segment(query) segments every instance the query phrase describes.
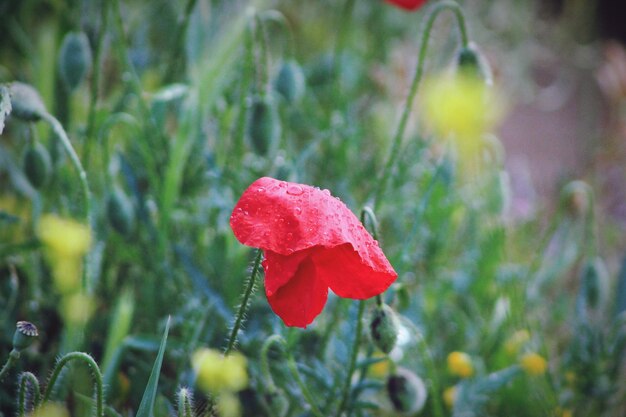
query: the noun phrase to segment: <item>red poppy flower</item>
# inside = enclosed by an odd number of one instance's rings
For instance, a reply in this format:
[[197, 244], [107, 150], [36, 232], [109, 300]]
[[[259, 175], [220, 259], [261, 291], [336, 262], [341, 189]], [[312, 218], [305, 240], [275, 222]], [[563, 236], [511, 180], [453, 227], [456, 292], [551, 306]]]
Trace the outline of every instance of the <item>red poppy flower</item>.
[[265, 177], [257, 180], [248, 187], [237, 203], [230, 218], [230, 223], [236, 237], [243, 244], [264, 250], [265, 291], [271, 307], [287, 326], [307, 327], [321, 311], [326, 302], [329, 288], [342, 298], [366, 299], [382, 293], [396, 279], [397, 275], [376, 242], [346, 205], [328, 191], [306, 185], [286, 182]]
[[419, 8], [425, 4], [427, 0], [384, 0], [389, 3], [405, 9], [408, 10], [415, 10]]

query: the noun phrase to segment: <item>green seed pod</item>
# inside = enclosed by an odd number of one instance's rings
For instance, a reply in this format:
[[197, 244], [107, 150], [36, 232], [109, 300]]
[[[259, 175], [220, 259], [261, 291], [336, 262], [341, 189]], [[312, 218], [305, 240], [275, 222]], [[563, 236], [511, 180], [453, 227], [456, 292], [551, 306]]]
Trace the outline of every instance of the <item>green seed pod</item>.
[[412, 372], [404, 368], [398, 368], [394, 374], [389, 376], [386, 385], [388, 395], [395, 411], [408, 414], [414, 414], [422, 410], [427, 398], [427, 392], [424, 383], [421, 378]]
[[460, 49], [457, 55], [456, 62], [458, 66], [458, 70], [464, 73], [484, 79], [487, 84], [492, 84], [492, 74], [491, 69], [481, 52], [477, 49], [475, 45], [471, 44]]
[[43, 114], [47, 113], [45, 106], [38, 92], [31, 86], [27, 84], [19, 82], [13, 82], [10, 84], [11, 104], [12, 109], [11, 114], [20, 119], [27, 121], [38, 121]]
[[29, 146], [24, 155], [23, 160], [23, 169], [26, 176], [33, 187], [39, 189], [47, 182], [51, 172], [51, 158], [46, 148], [39, 143], [35, 143], [33, 146]]
[[13, 349], [19, 352], [20, 351], [25, 349], [32, 344], [34, 340], [38, 335], [38, 331], [37, 327], [33, 324], [29, 322], [25, 321], [18, 321], [16, 324], [16, 330], [13, 337]]
[[85, 78], [91, 66], [91, 51], [87, 37], [83, 32], [70, 32], [64, 38], [60, 49], [58, 62], [60, 78], [68, 91], [73, 91]]
[[304, 75], [300, 66], [295, 61], [291, 60], [284, 63], [281, 67], [275, 81], [275, 88], [285, 99], [289, 103], [295, 103], [301, 98], [304, 93], [305, 87], [305, 82]]
[[280, 137], [281, 129], [279, 118], [272, 100], [266, 97], [255, 98], [252, 104], [251, 114], [248, 129], [248, 134], [251, 140], [251, 143], [256, 153], [260, 155], [267, 155], [268, 152], [275, 147]]
[[384, 305], [381, 307], [377, 307], [373, 313], [370, 322], [370, 331], [372, 340], [376, 347], [386, 354], [387, 354], [392, 350], [396, 343], [398, 335], [398, 320], [394, 311], [388, 305]]
[[106, 210], [108, 221], [115, 230], [122, 235], [127, 236], [131, 234], [134, 228], [135, 214], [133, 204], [122, 190], [118, 188], [116, 188], [109, 194], [106, 205]]

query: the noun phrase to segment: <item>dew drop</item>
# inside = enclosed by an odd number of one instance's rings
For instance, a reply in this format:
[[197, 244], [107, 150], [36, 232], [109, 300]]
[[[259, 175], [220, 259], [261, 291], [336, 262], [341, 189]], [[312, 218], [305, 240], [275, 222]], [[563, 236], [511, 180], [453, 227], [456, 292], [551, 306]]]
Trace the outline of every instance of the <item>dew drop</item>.
[[325, 194], [330, 196], [331, 194], [329, 190], [328, 189], [324, 189], [322, 192]]
[[295, 213], [297, 214], [301, 214], [302, 210], [301, 208], [296, 206], [294, 209]]
[[289, 185], [286, 192], [291, 195], [297, 196], [302, 194], [303, 192], [303, 188], [297, 185]]
[[257, 187], [257, 192], [262, 193], [266, 190], [264, 189], [266, 188], [260, 187], [258, 189]]
[[290, 232], [286, 234], [286, 240], [289, 241], [293, 240], [293, 233]]

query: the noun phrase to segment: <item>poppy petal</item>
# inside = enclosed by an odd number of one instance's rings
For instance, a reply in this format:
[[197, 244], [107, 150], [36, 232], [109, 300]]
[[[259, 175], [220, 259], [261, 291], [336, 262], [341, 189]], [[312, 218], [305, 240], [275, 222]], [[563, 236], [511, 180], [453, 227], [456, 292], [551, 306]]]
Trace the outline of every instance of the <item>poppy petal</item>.
[[415, 10], [419, 8], [425, 4], [427, 0], [386, 0], [386, 2], [408, 10]]
[[[283, 321], [288, 326], [294, 326], [304, 328], [313, 321], [323, 308], [327, 300], [328, 288], [327, 284], [316, 276], [317, 272], [314, 264], [310, 258], [305, 258], [299, 265], [293, 276], [283, 285], [270, 295], [267, 289], [266, 290], [268, 301], [272, 309]], [[266, 276], [266, 281], [275, 279], [272, 275], [272, 268]]]
[[324, 280], [333, 292], [340, 297], [358, 299], [366, 299], [384, 292], [396, 279], [397, 275], [384, 257], [379, 256], [380, 249], [375, 243], [367, 248], [367, 262], [363, 261], [361, 256], [347, 243], [324, 251], [317, 251], [311, 256], [317, 269], [318, 276]]
[[270, 251], [264, 251], [264, 259], [262, 263], [264, 269], [266, 294], [271, 295], [281, 287], [285, 285], [295, 274], [303, 260], [310, 255], [311, 250], [298, 251], [291, 255], [283, 255]]

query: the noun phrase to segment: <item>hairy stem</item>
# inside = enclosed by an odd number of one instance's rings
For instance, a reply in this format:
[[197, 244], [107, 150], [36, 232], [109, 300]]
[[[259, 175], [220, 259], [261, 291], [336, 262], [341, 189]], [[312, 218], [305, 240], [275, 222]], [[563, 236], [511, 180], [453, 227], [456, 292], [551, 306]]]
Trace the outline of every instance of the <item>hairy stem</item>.
[[262, 259], [262, 251], [258, 249], [254, 262], [251, 274], [243, 294], [241, 303], [233, 325], [226, 349], [225, 348], [224, 355], [228, 355], [233, 349], [235, 345], [237, 337], [237, 334], [243, 323], [248, 307], [249, 307], [250, 297], [254, 290], [256, 279], [259, 273]]
[[33, 401], [33, 410], [37, 407], [41, 397], [40, 390], [40, 386], [38, 381], [34, 374], [29, 372], [25, 372], [20, 374], [18, 382], [18, 417], [24, 417], [26, 412], [26, 404], [27, 384], [30, 384], [34, 396]]
[[16, 363], [20, 356], [20, 352], [16, 349], [12, 349], [6, 362], [0, 371], [0, 382], [2, 379], [8, 372], [15, 363]]

